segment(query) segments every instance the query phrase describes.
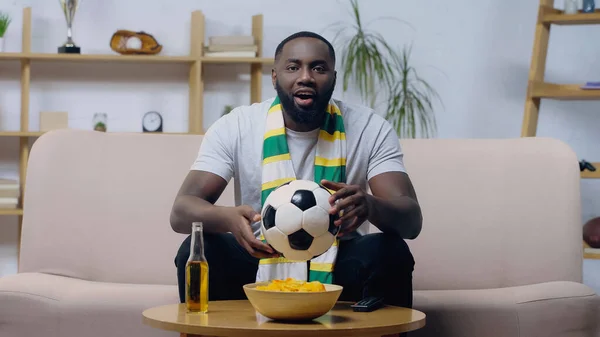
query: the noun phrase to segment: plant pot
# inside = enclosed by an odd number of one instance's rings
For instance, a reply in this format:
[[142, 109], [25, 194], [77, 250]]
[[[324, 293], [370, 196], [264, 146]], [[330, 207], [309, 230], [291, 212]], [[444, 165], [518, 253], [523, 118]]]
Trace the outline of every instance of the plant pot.
[[4, 52], [4, 37], [0, 37], [0, 52]]

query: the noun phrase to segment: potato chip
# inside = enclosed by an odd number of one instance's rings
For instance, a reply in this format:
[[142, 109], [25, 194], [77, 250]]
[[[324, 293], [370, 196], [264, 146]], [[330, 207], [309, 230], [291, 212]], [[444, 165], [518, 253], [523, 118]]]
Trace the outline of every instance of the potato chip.
[[259, 290], [269, 291], [292, 292], [320, 292], [326, 290], [324, 286], [321, 282], [317, 281], [313, 281], [309, 282], [299, 280], [292, 278], [288, 278], [284, 280], [273, 280], [264, 286], [257, 286], [256, 289]]

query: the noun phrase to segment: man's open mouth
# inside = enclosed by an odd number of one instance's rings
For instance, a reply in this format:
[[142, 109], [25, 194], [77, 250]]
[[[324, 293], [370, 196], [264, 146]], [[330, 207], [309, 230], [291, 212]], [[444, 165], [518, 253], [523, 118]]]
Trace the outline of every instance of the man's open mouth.
[[315, 95], [313, 94], [315, 93], [307, 92], [299, 92], [294, 95], [295, 102], [300, 106], [309, 106], [313, 104]]

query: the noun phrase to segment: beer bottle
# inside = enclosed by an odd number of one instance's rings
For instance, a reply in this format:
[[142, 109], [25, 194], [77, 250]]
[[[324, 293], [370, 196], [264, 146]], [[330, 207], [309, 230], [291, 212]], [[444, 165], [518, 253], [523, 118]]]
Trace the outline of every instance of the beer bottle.
[[209, 281], [208, 276], [209, 268], [207, 260], [204, 254], [203, 229], [203, 224], [200, 222], [193, 222], [192, 228], [190, 254], [186, 266], [186, 304], [188, 312], [195, 312], [206, 313], [208, 310], [208, 291]]

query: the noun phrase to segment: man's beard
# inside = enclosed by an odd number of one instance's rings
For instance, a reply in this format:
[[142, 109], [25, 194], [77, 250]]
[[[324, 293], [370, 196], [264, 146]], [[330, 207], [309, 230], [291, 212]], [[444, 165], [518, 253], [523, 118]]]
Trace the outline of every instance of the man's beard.
[[293, 93], [286, 93], [280, 86], [278, 81], [276, 81], [275, 87], [284, 111], [288, 114], [295, 123], [302, 124], [313, 124], [321, 121], [334, 91], [335, 85], [333, 85], [323, 93], [316, 93], [313, 99], [313, 104], [308, 108], [301, 107], [296, 105]]

